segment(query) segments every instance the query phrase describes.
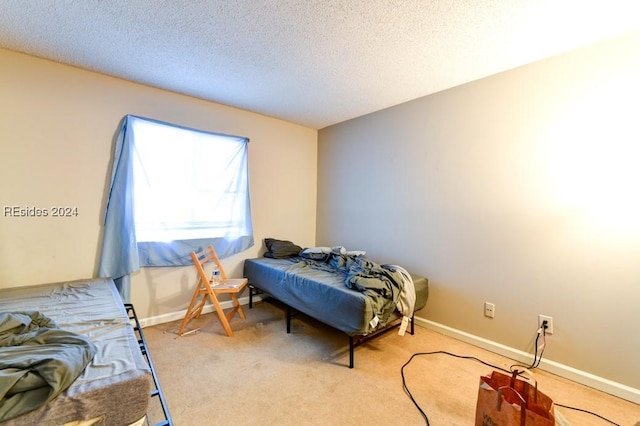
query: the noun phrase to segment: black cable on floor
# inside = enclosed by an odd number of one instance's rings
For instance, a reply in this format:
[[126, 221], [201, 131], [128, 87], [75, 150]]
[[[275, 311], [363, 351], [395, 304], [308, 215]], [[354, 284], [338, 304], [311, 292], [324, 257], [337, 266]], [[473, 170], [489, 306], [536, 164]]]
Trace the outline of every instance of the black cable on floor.
[[555, 406], [558, 406], [564, 408], [582, 412], [592, 415], [610, 423], [615, 426], [620, 426], [620, 425], [596, 413], [583, 409], [565, 405], [557, 403], [554, 403]]
[[[443, 354], [463, 359], [468, 359], [473, 360], [500, 371], [510, 374], [512, 374], [512, 371], [491, 364], [473, 356], [464, 356], [455, 354], [445, 351], [434, 351], [430, 352], [422, 352], [413, 354], [410, 358], [401, 368], [401, 375], [403, 388], [424, 419], [427, 426], [430, 425], [428, 417], [424, 410], [420, 406], [411, 393], [407, 385], [404, 373], [404, 369], [410, 364], [415, 357], [420, 356], [439, 354]], [[554, 402], [555, 406], [561, 407], [586, 413], [592, 415], [608, 422], [615, 426], [620, 426], [620, 425], [596, 413], [583, 409], [565, 405]], [[537, 362], [534, 356], [534, 361], [529, 368], [534, 368], [538, 366], [542, 358], [542, 351]], [[537, 351], [537, 338], [536, 340], [536, 353]]]
[[445, 351], [435, 351], [431, 352], [425, 352], [417, 353], [413, 354], [410, 358], [401, 368], [401, 373], [403, 388], [420, 413], [428, 426], [430, 424], [426, 413], [422, 409], [414, 398], [406, 384], [404, 372], [405, 367], [408, 366], [415, 357], [420, 356], [430, 355], [437, 354], [443, 354], [463, 359], [469, 359], [474, 360], [492, 368], [502, 371], [511, 375], [511, 371], [505, 369], [491, 364], [472, 356], [464, 356], [455, 354]]

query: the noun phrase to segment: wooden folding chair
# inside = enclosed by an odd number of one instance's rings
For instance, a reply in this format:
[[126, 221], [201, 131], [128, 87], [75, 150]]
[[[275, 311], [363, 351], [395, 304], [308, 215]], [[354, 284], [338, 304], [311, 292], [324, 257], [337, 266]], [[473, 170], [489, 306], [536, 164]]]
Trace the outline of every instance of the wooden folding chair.
[[[241, 318], [245, 320], [245, 315], [239, 302], [237, 297], [244, 289], [249, 281], [245, 278], [237, 279], [228, 279], [226, 275], [219, 259], [213, 247], [209, 246], [208, 248], [198, 253], [194, 252], [190, 254], [198, 273], [198, 281], [192, 298], [189, 307], [181, 324], [178, 334], [182, 337], [186, 326], [191, 319], [199, 317], [208, 299], [212, 302], [218, 315], [220, 321], [228, 336], [232, 337], [234, 335], [229, 322], [237, 312]], [[214, 262], [220, 272], [220, 280], [219, 284], [215, 285], [210, 280], [205, 271], [204, 266], [209, 262]], [[229, 294], [233, 304], [232, 310], [226, 316], [217, 297], [220, 294]]]

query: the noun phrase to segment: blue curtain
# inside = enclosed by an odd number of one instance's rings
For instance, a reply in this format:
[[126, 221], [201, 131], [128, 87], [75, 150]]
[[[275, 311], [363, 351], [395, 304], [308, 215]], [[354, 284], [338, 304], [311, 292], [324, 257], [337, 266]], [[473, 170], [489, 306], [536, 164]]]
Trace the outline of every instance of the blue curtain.
[[[189, 255], [190, 251], [199, 251], [210, 245], [214, 247], [218, 255], [222, 259], [245, 250], [254, 245], [250, 208], [245, 211], [247, 224], [245, 235], [228, 235], [218, 238], [197, 239], [165, 242], [136, 242], [134, 213], [135, 203], [133, 188], [133, 157], [135, 153], [132, 127], [135, 120], [144, 120], [169, 125], [169, 124], [130, 115], [124, 117], [115, 145], [110, 191], [107, 202], [104, 223], [104, 230], [98, 276], [113, 278], [124, 302], [130, 302], [130, 274], [137, 271], [142, 267], [155, 266], [180, 266], [193, 264]], [[246, 145], [249, 139], [240, 138]], [[250, 206], [247, 191], [247, 206]], [[182, 128], [201, 133], [202, 131]]]

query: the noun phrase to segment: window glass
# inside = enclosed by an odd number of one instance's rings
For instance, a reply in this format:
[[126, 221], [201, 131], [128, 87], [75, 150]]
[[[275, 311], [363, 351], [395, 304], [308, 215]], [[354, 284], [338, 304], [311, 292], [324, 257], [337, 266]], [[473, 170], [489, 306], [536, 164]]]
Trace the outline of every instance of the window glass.
[[133, 165], [135, 233], [137, 242], [162, 242], [208, 238], [220, 238], [249, 235], [251, 231], [248, 189], [247, 139], [237, 137], [202, 132], [157, 122], [138, 119], [133, 122]]

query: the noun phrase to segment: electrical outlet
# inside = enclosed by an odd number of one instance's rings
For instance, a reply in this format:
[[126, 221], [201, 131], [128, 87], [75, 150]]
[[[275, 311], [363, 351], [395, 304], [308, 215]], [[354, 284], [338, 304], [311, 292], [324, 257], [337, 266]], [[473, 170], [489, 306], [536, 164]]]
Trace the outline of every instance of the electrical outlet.
[[543, 321], [547, 321], [547, 326], [545, 330], [546, 335], [547, 334], [553, 334], [553, 318], [549, 316], [544, 315], [540, 315], [538, 316], [539, 322], [538, 320], [539, 327], [543, 327]]
[[495, 309], [495, 305], [493, 303], [485, 302], [484, 305], [484, 314], [485, 316], [490, 318], [494, 318]]

